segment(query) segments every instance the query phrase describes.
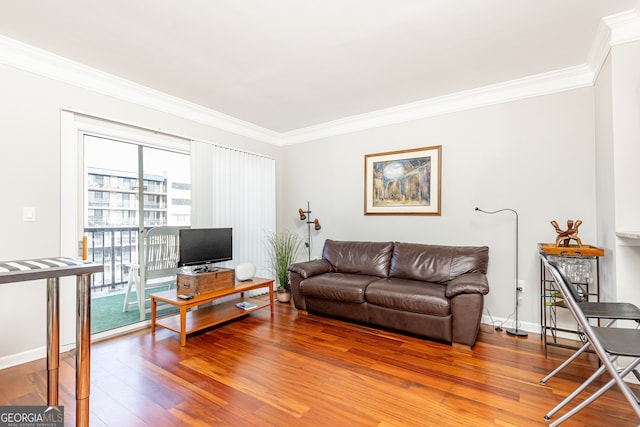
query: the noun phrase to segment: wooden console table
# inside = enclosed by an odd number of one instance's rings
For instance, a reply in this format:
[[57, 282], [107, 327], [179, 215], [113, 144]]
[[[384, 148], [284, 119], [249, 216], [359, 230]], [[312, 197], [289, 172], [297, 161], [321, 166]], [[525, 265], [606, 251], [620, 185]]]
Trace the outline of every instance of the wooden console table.
[[[179, 299], [176, 289], [150, 294], [151, 302], [151, 333], [155, 334], [156, 324], [180, 334], [180, 346], [186, 346], [186, 335], [245, 315], [253, 311], [269, 306], [273, 315], [274, 309], [274, 292], [273, 288], [274, 280], [254, 277], [251, 282], [236, 282], [234, 287], [217, 290], [197, 295], [188, 300]], [[163, 302], [176, 307], [181, 311], [178, 315], [157, 319], [157, 302]], [[269, 287], [269, 301], [260, 301], [250, 298], [244, 298], [244, 292], [259, 289]], [[239, 295], [239, 297], [225, 302], [194, 310], [188, 311], [190, 309], [225, 297]], [[236, 307], [236, 302], [247, 301], [254, 303], [258, 306], [247, 310]]]
[[52, 258], [29, 260], [0, 262], [0, 284], [16, 282], [46, 279], [47, 293], [47, 406], [58, 406], [59, 372], [59, 277], [77, 275], [76, 285], [76, 426], [89, 426], [90, 360], [90, 306], [91, 274], [103, 271], [103, 265], [67, 258]]

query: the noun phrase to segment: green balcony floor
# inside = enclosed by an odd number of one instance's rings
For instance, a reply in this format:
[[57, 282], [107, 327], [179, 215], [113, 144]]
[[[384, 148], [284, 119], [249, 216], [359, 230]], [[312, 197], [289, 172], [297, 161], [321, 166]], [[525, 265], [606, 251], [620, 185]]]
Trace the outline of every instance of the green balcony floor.
[[[126, 312], [123, 312], [123, 308], [125, 293], [116, 293], [111, 295], [92, 297], [91, 306], [91, 333], [93, 334], [117, 328], [139, 322], [139, 311], [137, 305], [130, 306]], [[166, 307], [161, 310], [162, 315], [177, 313], [177, 309], [170, 307]], [[148, 289], [144, 292], [148, 296], [149, 293], [166, 290], [167, 286]], [[135, 291], [131, 293], [130, 301], [136, 301], [137, 295]], [[150, 308], [150, 302], [147, 301], [145, 305], [146, 310]], [[145, 319], [150, 319], [150, 313], [146, 311]]]

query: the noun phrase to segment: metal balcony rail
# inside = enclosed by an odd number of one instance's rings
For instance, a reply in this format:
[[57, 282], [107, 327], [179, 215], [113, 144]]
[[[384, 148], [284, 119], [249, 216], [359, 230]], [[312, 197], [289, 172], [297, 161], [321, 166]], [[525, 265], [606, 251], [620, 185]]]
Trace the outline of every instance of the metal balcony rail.
[[138, 227], [91, 227], [84, 229], [84, 233], [87, 238], [87, 259], [104, 265], [104, 272], [94, 274], [91, 289], [92, 293], [115, 291], [125, 288], [131, 263], [138, 260]]

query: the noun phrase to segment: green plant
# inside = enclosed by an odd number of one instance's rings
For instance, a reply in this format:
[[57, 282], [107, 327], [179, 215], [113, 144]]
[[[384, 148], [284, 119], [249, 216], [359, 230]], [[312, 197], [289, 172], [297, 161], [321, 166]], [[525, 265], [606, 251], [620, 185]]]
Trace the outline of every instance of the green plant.
[[290, 289], [288, 266], [294, 262], [301, 247], [302, 241], [300, 237], [295, 233], [288, 230], [272, 233], [268, 236], [268, 240], [272, 265], [278, 284], [279, 289]]

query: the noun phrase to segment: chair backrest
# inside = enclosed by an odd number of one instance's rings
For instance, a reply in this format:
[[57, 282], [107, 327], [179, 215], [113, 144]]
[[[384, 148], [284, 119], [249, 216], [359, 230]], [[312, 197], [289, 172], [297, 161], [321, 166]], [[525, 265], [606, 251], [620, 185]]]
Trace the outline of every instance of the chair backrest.
[[141, 279], [143, 284], [148, 280], [172, 276], [176, 276], [178, 269], [179, 247], [179, 230], [185, 227], [169, 226], [159, 226], [147, 230], [143, 233], [144, 243], [144, 255], [140, 264], [141, 272]]

